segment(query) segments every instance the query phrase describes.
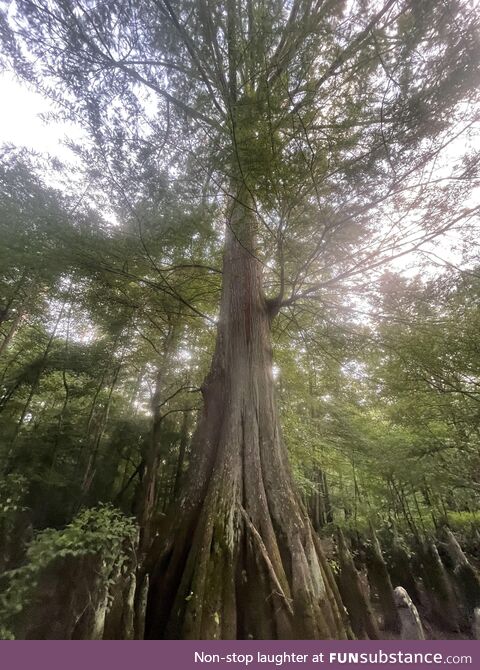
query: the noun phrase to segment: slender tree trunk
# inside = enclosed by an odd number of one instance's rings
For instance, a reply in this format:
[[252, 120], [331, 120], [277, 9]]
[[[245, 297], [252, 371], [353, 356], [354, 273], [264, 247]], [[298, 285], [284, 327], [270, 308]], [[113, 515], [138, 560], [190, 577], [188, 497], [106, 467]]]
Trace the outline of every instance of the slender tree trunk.
[[123, 356], [120, 362], [115, 369], [114, 372], [105, 406], [103, 410], [93, 443], [91, 446], [84, 472], [81, 486], [79, 504], [80, 505], [85, 501], [90, 491], [96, 472], [97, 459], [104, 434], [108, 424], [110, 409], [112, 398], [123, 363]]
[[334, 518], [333, 517], [333, 510], [330, 497], [329, 487], [325, 471], [323, 469], [322, 472], [323, 494], [323, 502], [325, 511], [325, 515], [326, 523], [333, 523]]
[[223, 270], [223, 286], [216, 346], [210, 372], [203, 387], [204, 411], [193, 439], [190, 464], [182, 492], [170, 516], [163, 540], [153, 547], [156, 567], [153, 573], [147, 613], [147, 637], [210, 639], [346, 638], [343, 607], [336, 586], [304, 508], [293, 484], [286, 452], [281, 439], [275, 404], [270, 337], [271, 315], [262, 290], [262, 266], [255, 255], [254, 232], [255, 222], [241, 194], [235, 201], [226, 234]]
[[[27, 287], [26, 293], [17, 308], [16, 313], [5, 335], [3, 335], [3, 339], [0, 343], [0, 356], [5, 352], [16, 333], [28, 306], [28, 301], [33, 290], [34, 282], [31, 281], [30, 287]], [[24, 285], [27, 275], [27, 270], [25, 269], [22, 274], [18, 283], [14, 291], [0, 315], [0, 325], [9, 320], [11, 308]]]
[[170, 327], [163, 344], [164, 350], [163, 357], [158, 365], [154, 392], [151, 404], [152, 412], [152, 422], [150, 438], [147, 444], [143, 458], [143, 466], [140, 470], [142, 474], [135, 502], [135, 510], [140, 528], [139, 552], [144, 555], [150, 544], [152, 527], [158, 499], [158, 473], [163, 453], [162, 437], [163, 423], [162, 407], [165, 393], [165, 373], [174, 342], [174, 329]]
[[8, 329], [8, 330], [0, 344], [0, 357], [6, 351], [17, 331], [24, 315], [24, 311], [19, 310], [13, 319]]
[[[114, 368], [105, 405], [100, 410], [97, 417], [97, 402], [100, 395], [105, 386], [109, 368], [105, 367], [103, 371], [92, 402], [87, 423], [86, 432], [86, 454], [81, 454], [79, 466], [83, 471], [83, 475], [78, 499], [76, 503], [76, 507], [77, 511], [85, 501], [90, 491], [95, 476], [97, 457], [100, 450], [100, 446], [108, 423], [112, 397], [121, 371], [123, 366], [125, 354], [125, 348], [123, 348], [119, 362]], [[117, 346], [121, 336], [121, 330], [116, 335], [113, 345], [113, 352], [117, 352]]]
[[179, 454], [177, 463], [173, 488], [173, 495], [175, 499], [178, 496], [180, 489], [185, 460], [189, 439], [190, 412], [186, 411], [183, 414], [180, 436], [179, 449]]
[[72, 307], [70, 304], [67, 320], [67, 324], [64, 348], [64, 357], [62, 373], [62, 380], [65, 393], [64, 399], [58, 418], [58, 423], [50, 461], [50, 474], [52, 474], [55, 468], [58, 451], [59, 443], [62, 436], [65, 415], [70, 397], [70, 387], [67, 380], [66, 368], [69, 351], [70, 330]]
[[318, 468], [316, 474], [316, 489], [314, 493], [310, 495], [306, 503], [314, 529], [318, 531], [328, 523], [333, 522], [333, 517], [327, 481], [325, 473], [322, 469]]
[[24, 403], [20, 417], [17, 422], [7, 455], [7, 468], [10, 467], [17, 441], [33, 399], [38, 389], [43, 372], [51, 349], [56, 336], [59, 325], [63, 317], [68, 295], [63, 302], [56, 319], [54, 327], [50, 335], [34, 380], [31, 386], [29, 394], [25, 403]]

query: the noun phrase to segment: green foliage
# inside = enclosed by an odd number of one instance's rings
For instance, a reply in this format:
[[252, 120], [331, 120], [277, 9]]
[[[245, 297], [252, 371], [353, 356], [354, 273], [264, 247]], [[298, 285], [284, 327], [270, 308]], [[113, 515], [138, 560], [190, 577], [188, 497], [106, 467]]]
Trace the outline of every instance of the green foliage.
[[109, 505], [102, 505], [97, 508], [87, 509], [81, 513], [63, 530], [46, 529], [38, 534], [28, 550], [29, 565], [25, 570], [36, 572], [40, 570], [57, 557], [72, 556], [79, 556], [91, 553], [100, 553], [107, 562], [117, 558], [124, 543], [134, 543], [137, 531], [134, 522]]
[[138, 530], [133, 520], [125, 516], [108, 504], [96, 508], [84, 510], [69, 524], [62, 530], [47, 529], [39, 533], [28, 547], [25, 564], [4, 574], [2, 580], [6, 585], [0, 597], [0, 620], [7, 631], [9, 621], [23, 609], [37, 586], [39, 580], [46, 569], [57, 561], [68, 558], [78, 558], [92, 555], [100, 558], [101, 576], [106, 586], [110, 576], [115, 569], [120, 570], [127, 560], [129, 553], [136, 543]]
[[0, 481], [0, 519], [4, 522], [21, 511], [25, 511], [26, 508], [22, 504], [25, 497], [27, 486], [27, 481], [24, 475], [18, 474], [9, 474]]

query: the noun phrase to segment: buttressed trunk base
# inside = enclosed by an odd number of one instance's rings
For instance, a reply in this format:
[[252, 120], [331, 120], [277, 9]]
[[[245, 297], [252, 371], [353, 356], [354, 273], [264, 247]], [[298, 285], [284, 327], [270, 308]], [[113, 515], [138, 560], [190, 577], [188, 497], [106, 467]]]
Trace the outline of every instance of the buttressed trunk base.
[[183, 489], [170, 518], [166, 534], [154, 548], [155, 560], [147, 614], [147, 637], [210, 639], [341, 639], [346, 637], [345, 613], [336, 585], [299, 497], [295, 490], [280, 433], [275, 404], [269, 312], [262, 288], [262, 265], [254, 253], [254, 217], [237, 200], [227, 228], [223, 268], [223, 286], [216, 347], [210, 372], [204, 384], [204, 411], [193, 440], [191, 462]]

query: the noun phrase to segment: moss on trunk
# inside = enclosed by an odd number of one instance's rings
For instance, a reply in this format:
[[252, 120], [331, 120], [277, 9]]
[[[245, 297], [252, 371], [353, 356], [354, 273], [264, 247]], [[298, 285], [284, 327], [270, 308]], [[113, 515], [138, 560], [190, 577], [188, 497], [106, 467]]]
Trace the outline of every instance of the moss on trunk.
[[223, 268], [223, 286], [216, 347], [210, 372], [203, 387], [204, 411], [192, 443], [190, 464], [181, 493], [171, 513], [164, 538], [152, 546], [152, 556], [154, 563], [147, 612], [147, 636], [151, 638], [172, 637], [203, 639], [256, 638], [344, 638], [346, 634], [343, 607], [309, 519], [293, 483], [285, 448], [282, 442], [275, 404], [270, 333], [272, 313], [262, 291], [262, 265], [255, 255], [255, 220], [241, 192], [231, 210], [227, 228]]

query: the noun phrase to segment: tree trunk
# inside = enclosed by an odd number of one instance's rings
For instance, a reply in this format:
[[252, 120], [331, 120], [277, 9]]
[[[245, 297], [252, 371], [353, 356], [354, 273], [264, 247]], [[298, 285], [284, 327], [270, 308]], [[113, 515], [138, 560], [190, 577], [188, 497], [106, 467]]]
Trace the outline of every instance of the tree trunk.
[[106, 430], [108, 423], [112, 398], [123, 363], [123, 356], [114, 370], [113, 377], [110, 386], [108, 396], [99, 421], [95, 434], [94, 439], [90, 446], [89, 452], [85, 466], [80, 491], [79, 501], [77, 502], [78, 510], [86, 502], [92, 486], [96, 472], [96, 466], [102, 440]]
[[180, 488], [186, 455], [189, 439], [190, 412], [186, 411], [183, 414], [180, 434], [179, 449], [179, 453], [176, 468], [173, 489], [173, 495], [175, 499], [180, 492]]
[[[30, 281], [30, 284], [16, 309], [16, 313], [8, 329], [6, 334], [3, 335], [3, 339], [0, 343], [0, 356], [5, 352], [18, 330], [20, 324], [28, 308], [28, 302], [36, 283], [35, 281]], [[24, 285], [28, 272], [24, 269], [14, 291], [3, 310], [0, 311], [0, 325], [9, 320], [12, 306]]]
[[146, 635], [150, 638], [239, 639], [346, 638], [344, 612], [334, 580], [293, 483], [285, 449], [282, 443], [275, 405], [270, 330], [272, 315], [262, 289], [262, 265], [255, 255], [254, 231], [255, 221], [243, 194], [236, 197], [227, 228], [223, 267], [223, 285], [216, 345], [210, 372], [203, 386], [204, 410], [192, 442], [190, 463], [182, 491], [169, 518], [163, 541], [153, 545], [156, 567], [153, 573], [147, 612]]
[[333, 510], [331, 502], [329, 488], [325, 470], [322, 470], [323, 494], [323, 501], [325, 512], [326, 523], [333, 523], [334, 520], [333, 515]]
[[155, 390], [151, 401], [152, 413], [152, 421], [150, 438], [142, 456], [141, 478], [134, 502], [135, 512], [140, 528], [140, 553], [143, 557], [151, 542], [152, 530], [158, 497], [158, 474], [164, 450], [162, 443], [163, 420], [162, 407], [164, 401], [165, 385], [165, 373], [172, 351], [174, 339], [174, 329], [170, 327], [163, 343], [164, 350], [162, 359], [158, 364], [155, 385]]
[[307, 508], [314, 528], [317, 532], [327, 524], [333, 522], [333, 517], [327, 481], [325, 473], [322, 469], [318, 468], [316, 472], [316, 488], [315, 493], [311, 494], [307, 502]]
[[[6, 462], [6, 470], [9, 471], [12, 466], [12, 462], [17, 441], [25, 419], [30, 408], [31, 403], [38, 389], [43, 372], [51, 349], [53, 344], [61, 321], [63, 316], [69, 294], [67, 294], [58, 313], [53, 330], [49, 337], [47, 344], [45, 348], [35, 377], [31, 386], [29, 394], [26, 401], [23, 406], [19, 420], [17, 422], [13, 436], [7, 453]], [[68, 290], [70, 292], [70, 284]]]
[[19, 309], [16, 315], [13, 319], [3, 339], [0, 344], [0, 357], [5, 352], [13, 339], [19, 327], [24, 315], [23, 311]]

